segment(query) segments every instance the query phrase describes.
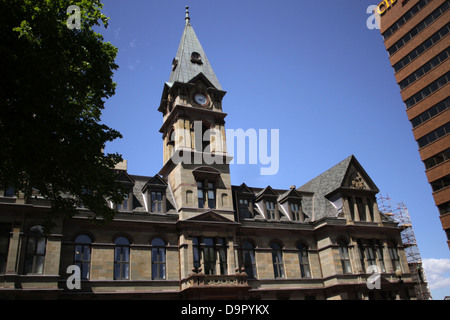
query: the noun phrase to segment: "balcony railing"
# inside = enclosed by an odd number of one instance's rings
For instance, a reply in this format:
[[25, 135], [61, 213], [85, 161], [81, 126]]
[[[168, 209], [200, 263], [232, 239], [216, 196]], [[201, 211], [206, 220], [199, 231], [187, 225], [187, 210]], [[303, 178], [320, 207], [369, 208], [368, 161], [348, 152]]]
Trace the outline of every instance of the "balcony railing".
[[232, 275], [207, 275], [202, 273], [201, 269], [199, 270], [195, 270], [185, 279], [181, 280], [181, 288], [182, 290], [190, 288], [207, 288], [242, 287], [248, 287], [247, 274], [242, 270], [236, 270], [236, 273]]

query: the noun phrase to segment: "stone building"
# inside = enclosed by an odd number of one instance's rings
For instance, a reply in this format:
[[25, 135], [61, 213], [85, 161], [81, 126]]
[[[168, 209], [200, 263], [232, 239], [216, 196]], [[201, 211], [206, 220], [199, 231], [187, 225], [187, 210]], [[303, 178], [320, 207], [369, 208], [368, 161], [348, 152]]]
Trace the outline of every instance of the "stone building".
[[10, 190], [4, 190], [0, 199], [0, 296], [4, 299], [36, 298], [69, 299], [367, 299], [416, 299], [397, 223], [378, 210], [375, 196], [379, 190], [355, 157], [350, 156], [301, 187], [282, 190], [269, 186], [255, 187], [231, 184], [222, 99], [225, 94], [191, 25], [188, 11], [185, 26], [169, 79], [164, 85], [159, 110], [164, 118], [162, 128], [164, 165], [157, 175], [139, 176], [128, 173], [126, 163], [117, 168], [118, 178], [129, 190], [129, 196], [120, 204], [109, 203], [118, 211], [114, 220], [106, 225], [93, 224], [89, 219], [89, 209], [78, 207], [78, 214], [69, 220], [60, 220], [50, 234], [44, 234], [41, 227], [46, 212], [50, 209], [48, 201], [38, 196], [28, 199]]

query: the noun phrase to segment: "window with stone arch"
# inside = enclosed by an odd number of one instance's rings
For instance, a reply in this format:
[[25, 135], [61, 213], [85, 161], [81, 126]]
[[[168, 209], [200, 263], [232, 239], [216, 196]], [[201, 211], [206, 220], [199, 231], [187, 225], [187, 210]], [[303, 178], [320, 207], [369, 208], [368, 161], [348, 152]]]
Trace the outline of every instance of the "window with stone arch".
[[297, 243], [298, 254], [301, 278], [311, 278], [310, 264], [309, 261], [309, 252], [308, 254], [309, 247], [303, 242], [301, 241]]
[[151, 241], [152, 251], [151, 261], [152, 269], [152, 280], [162, 280], [166, 279], [166, 245], [165, 241], [160, 238], [155, 238]]
[[283, 257], [282, 250], [282, 246], [279, 242], [275, 241], [271, 241], [269, 245], [271, 249], [274, 274], [274, 278], [276, 279], [283, 278], [285, 277], [284, 270]]
[[129, 266], [130, 268], [130, 242], [125, 236], [120, 236], [115, 239], [114, 243], [115, 247], [114, 258], [114, 280], [128, 280], [130, 271]]
[[44, 234], [44, 228], [40, 225], [35, 225], [30, 228], [28, 232], [27, 239], [26, 253], [25, 260], [25, 266], [24, 270], [25, 274], [44, 274], [44, 264], [46, 249], [46, 244], [47, 240]]
[[341, 238], [337, 240], [337, 244], [339, 249], [339, 253], [341, 262], [342, 270], [343, 273], [346, 274], [352, 273], [351, 265], [350, 260], [348, 249], [348, 242]]
[[241, 250], [243, 262], [243, 266], [247, 275], [249, 279], [256, 279], [257, 275], [257, 271], [255, 253], [255, 248], [254, 244], [250, 241], [247, 240], [242, 242], [242, 246]]
[[76, 237], [75, 241], [74, 260], [73, 264], [79, 266], [81, 274], [81, 279], [89, 279], [90, 275], [91, 250], [92, 246], [92, 241], [91, 237], [85, 234], [81, 234]]

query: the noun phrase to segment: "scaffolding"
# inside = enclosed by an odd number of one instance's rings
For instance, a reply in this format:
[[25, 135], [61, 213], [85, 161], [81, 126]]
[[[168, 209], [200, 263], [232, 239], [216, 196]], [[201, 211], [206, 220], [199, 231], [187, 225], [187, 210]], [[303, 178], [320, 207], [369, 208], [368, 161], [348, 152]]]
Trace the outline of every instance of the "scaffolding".
[[377, 200], [380, 213], [381, 212], [385, 215], [398, 222], [398, 226], [401, 230], [401, 238], [409, 267], [415, 286], [416, 295], [417, 299], [426, 300], [432, 299], [428, 286], [422, 264], [422, 260], [420, 255], [412, 225], [410, 216], [405, 204], [402, 202], [393, 201], [386, 193], [386, 196], [378, 195]]

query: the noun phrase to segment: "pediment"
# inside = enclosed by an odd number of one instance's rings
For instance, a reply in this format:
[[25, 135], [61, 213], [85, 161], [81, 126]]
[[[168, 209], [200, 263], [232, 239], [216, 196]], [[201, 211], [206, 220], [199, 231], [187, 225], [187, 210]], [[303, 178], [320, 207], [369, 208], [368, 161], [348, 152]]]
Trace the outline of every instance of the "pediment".
[[261, 197], [266, 196], [273, 196], [278, 197], [278, 194], [272, 189], [270, 185], [268, 186], [257, 194], [256, 197], [257, 202]]
[[300, 193], [294, 188], [291, 189], [280, 195], [278, 200], [279, 202], [283, 202], [283, 200], [291, 198], [295, 198], [302, 199], [302, 197]]
[[209, 88], [213, 87], [213, 88], [217, 89], [213, 83], [207, 78], [208, 77], [201, 72], [188, 81], [188, 83], [192, 83], [194, 84], [198, 82], [202, 82], [205, 87]]
[[116, 170], [117, 175], [118, 173], [117, 179], [119, 182], [127, 184], [134, 185], [135, 181], [130, 177], [126, 171], [122, 170]]
[[238, 193], [245, 194], [249, 194], [253, 195], [254, 194], [245, 183], [242, 183], [238, 188], [238, 190], [237, 188]]
[[187, 221], [206, 222], [214, 222], [231, 223], [235, 223], [237, 222], [228, 219], [223, 216], [212, 210], [205, 212], [195, 216], [189, 218], [182, 221]]
[[147, 184], [154, 185], [162, 185], [167, 186], [167, 185], [166, 181], [159, 176], [160, 175], [156, 175], [148, 181]]
[[145, 191], [148, 187], [159, 188], [164, 188], [164, 190], [167, 186], [166, 180], [162, 179], [158, 174], [148, 180], [144, 187], [143, 186], [142, 192], [146, 192]]
[[379, 191], [377, 187], [372, 180], [361, 166], [357, 162], [355, 158], [354, 161], [349, 166], [347, 170], [343, 180], [342, 187], [353, 189], [364, 190], [375, 191]]

